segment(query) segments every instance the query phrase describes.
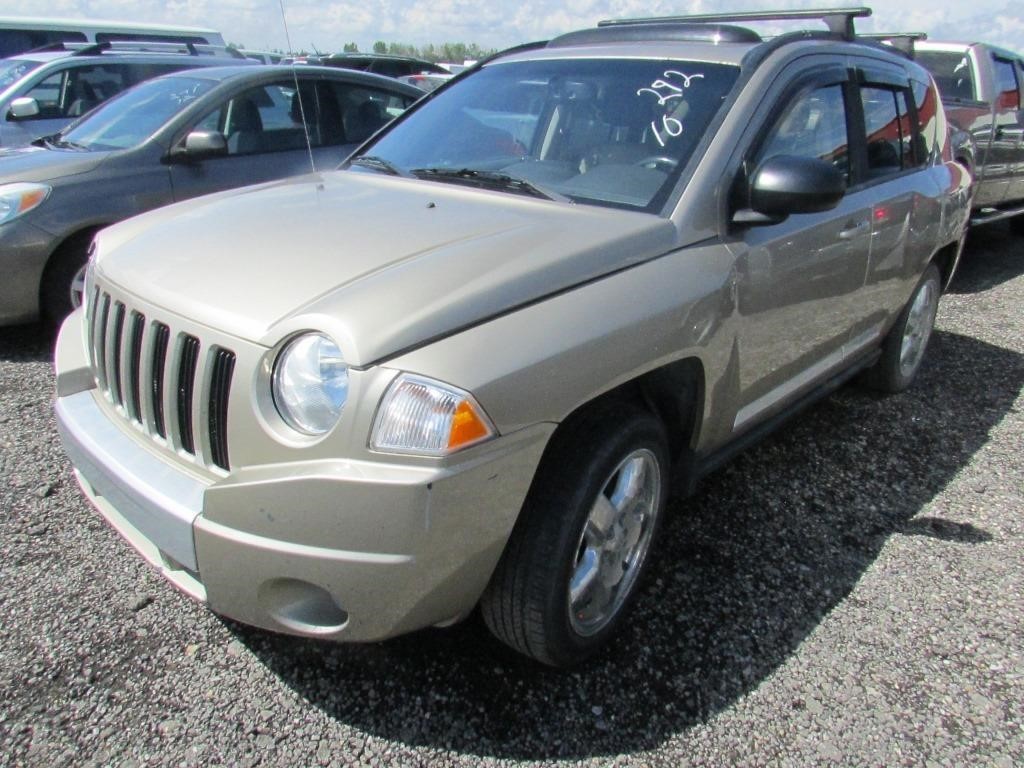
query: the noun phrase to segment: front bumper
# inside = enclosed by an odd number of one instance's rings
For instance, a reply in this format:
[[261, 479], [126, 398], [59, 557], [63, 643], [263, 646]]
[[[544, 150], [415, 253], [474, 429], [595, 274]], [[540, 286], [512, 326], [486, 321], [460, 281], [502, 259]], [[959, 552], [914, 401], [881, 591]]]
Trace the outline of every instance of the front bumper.
[[0, 271], [3, 275], [0, 285], [0, 326], [32, 321], [38, 318], [40, 313], [39, 299], [42, 277], [48, 260], [56, 245], [56, 238], [21, 218], [0, 226]]
[[85, 384], [83, 371], [62, 366], [60, 353], [79, 332], [66, 327], [58, 344], [58, 396], [55, 408], [59, 431], [84, 492], [109, 523], [172, 583], [226, 617], [275, 631], [341, 640], [372, 641], [460, 618], [474, 607], [500, 557], [553, 427], [542, 424], [467, 451], [451, 464], [431, 466], [336, 459], [242, 467], [221, 478], [190, 472], [156, 452], [131, 425], [118, 423], [101, 408], [95, 388], [77, 389]]

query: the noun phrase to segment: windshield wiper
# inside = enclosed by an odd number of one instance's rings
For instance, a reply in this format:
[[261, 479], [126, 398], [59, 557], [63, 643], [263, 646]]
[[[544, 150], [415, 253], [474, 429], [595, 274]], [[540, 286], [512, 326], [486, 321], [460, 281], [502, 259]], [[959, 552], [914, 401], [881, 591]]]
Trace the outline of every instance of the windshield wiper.
[[409, 173], [401, 169], [397, 166], [389, 161], [381, 157], [373, 155], [367, 155], [354, 158], [350, 161], [350, 165], [357, 165], [373, 169], [390, 175], [408, 177]]
[[505, 191], [550, 200], [568, 202], [570, 199], [552, 190], [541, 187], [524, 179], [493, 171], [485, 171], [469, 168], [454, 169], [450, 168], [420, 168], [409, 172], [415, 177], [429, 180], [448, 181], [500, 191]]
[[33, 146], [38, 146], [61, 149], [68, 149], [78, 151], [90, 151], [87, 146], [71, 141], [64, 139], [63, 139], [59, 133], [38, 138], [31, 142]]

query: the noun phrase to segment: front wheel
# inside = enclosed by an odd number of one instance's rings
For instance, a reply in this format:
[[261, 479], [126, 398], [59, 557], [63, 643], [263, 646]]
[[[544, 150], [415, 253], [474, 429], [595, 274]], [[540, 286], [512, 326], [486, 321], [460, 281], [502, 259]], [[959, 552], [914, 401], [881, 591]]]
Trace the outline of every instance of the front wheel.
[[933, 330], [941, 288], [941, 276], [936, 266], [932, 263], [925, 271], [909, 301], [902, 311], [883, 342], [881, 358], [865, 373], [865, 381], [870, 387], [884, 392], [897, 393], [909, 387], [918, 372]]
[[40, 303], [43, 316], [50, 325], [58, 327], [71, 312], [83, 303], [84, 279], [91, 236], [73, 238], [64, 244], [54, 253], [44, 272], [40, 293]]
[[514, 649], [552, 666], [568, 666], [580, 662], [599, 649], [622, 622], [636, 594], [665, 507], [669, 468], [667, 442], [661, 422], [645, 410], [628, 404], [604, 404], [562, 425], [546, 452], [516, 526], [481, 603], [484, 620], [494, 635]]

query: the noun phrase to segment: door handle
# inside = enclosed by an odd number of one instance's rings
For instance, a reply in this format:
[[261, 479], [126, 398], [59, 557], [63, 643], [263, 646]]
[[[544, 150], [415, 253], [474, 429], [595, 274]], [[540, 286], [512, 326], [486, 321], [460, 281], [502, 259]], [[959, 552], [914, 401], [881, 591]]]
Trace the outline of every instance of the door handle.
[[861, 235], [869, 232], [870, 228], [870, 224], [867, 220], [863, 220], [855, 225], [842, 230], [839, 233], [839, 238], [845, 240], [853, 239]]

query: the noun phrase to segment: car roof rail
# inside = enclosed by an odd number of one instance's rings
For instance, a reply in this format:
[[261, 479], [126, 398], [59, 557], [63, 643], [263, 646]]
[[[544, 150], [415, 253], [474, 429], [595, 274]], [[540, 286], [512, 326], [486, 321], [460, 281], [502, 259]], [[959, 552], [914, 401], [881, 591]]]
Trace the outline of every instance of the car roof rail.
[[69, 51], [71, 56], [82, 56], [97, 55], [107, 51], [153, 53], [168, 53], [195, 56], [203, 55], [224, 56], [235, 58], [245, 58], [244, 54], [231, 47], [186, 41], [117, 40], [119, 41], [104, 41], [96, 43], [78, 42], [58, 42], [34, 49], [30, 52]]
[[811, 9], [704, 14], [663, 17], [652, 17], [625, 19], [611, 19], [600, 21], [597, 27], [608, 27], [673, 23], [698, 24], [730, 24], [736, 22], [763, 21], [820, 20], [827, 26], [830, 33], [852, 41], [856, 37], [854, 18], [865, 18], [872, 15], [872, 9], [863, 7]]
[[900, 32], [898, 33], [874, 33], [859, 35], [859, 37], [888, 45], [902, 52], [908, 56], [913, 58], [915, 42], [928, 40], [927, 32]]
[[611, 23], [601, 22], [597, 28], [584, 29], [560, 35], [549, 42], [548, 47], [554, 48], [575, 45], [597, 44], [608, 42], [672, 42], [757, 43], [762, 42], [762, 37], [752, 30], [740, 26], [678, 22], [674, 20], [654, 20], [638, 23]]

